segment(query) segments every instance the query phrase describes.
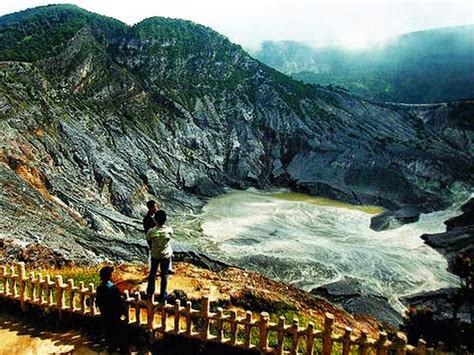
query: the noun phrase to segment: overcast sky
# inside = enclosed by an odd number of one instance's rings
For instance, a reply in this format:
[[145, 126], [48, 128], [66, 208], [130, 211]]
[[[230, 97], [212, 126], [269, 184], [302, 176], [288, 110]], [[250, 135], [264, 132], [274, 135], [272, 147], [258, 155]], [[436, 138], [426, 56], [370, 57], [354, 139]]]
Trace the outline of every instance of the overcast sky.
[[0, 15], [23, 10], [27, 8], [53, 3], [73, 3], [90, 11], [116, 18], [132, 25], [147, 17], [158, 16], [187, 19], [210, 27], [225, 35], [235, 42], [247, 48], [256, 48], [264, 40], [293, 40], [306, 42], [315, 46], [322, 45], [335, 44], [358, 48], [382, 41], [395, 35], [429, 28], [470, 24], [474, 24], [474, 1], [400, 1], [374, 0], [370, 1], [338, 0], [131, 0], [121, 0], [0, 0]]

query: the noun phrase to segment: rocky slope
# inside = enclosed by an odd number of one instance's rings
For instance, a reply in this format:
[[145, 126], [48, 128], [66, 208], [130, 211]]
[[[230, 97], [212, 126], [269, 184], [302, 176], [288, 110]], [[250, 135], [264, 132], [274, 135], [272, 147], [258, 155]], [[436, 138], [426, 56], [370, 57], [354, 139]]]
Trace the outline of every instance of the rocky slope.
[[144, 212], [144, 201], [155, 196], [175, 218], [180, 240], [199, 235], [199, 222], [182, 217], [199, 209], [206, 196], [213, 196], [229, 186], [241, 188], [285, 186], [306, 192], [363, 204], [372, 203], [395, 209], [408, 205], [424, 211], [447, 206], [457, 193], [473, 186], [473, 101], [431, 105], [386, 105], [358, 99], [347, 92], [298, 83], [256, 61], [238, 46], [212, 30], [186, 21], [151, 17], [132, 27], [69, 5], [58, 5], [33, 9], [0, 17], [0, 118], [2, 129], [0, 133], [1, 237], [13, 239], [18, 243], [39, 243], [73, 260], [87, 262], [98, 256], [130, 260], [143, 257], [144, 244], [139, 218]]
[[474, 198], [472, 198], [461, 207], [461, 214], [446, 221], [446, 232], [435, 234], [424, 234], [421, 237], [427, 244], [436, 249], [446, 256], [449, 266], [449, 270], [455, 274], [459, 274], [459, 270], [456, 270], [455, 262], [457, 256], [462, 255], [471, 259], [474, 260]]
[[316, 296], [319, 296], [335, 304], [339, 305], [352, 314], [362, 316], [371, 316], [378, 320], [397, 329], [403, 322], [402, 315], [393, 308], [385, 297], [370, 290], [365, 287], [360, 280], [349, 278], [343, 278], [342, 280], [315, 288], [310, 293]]

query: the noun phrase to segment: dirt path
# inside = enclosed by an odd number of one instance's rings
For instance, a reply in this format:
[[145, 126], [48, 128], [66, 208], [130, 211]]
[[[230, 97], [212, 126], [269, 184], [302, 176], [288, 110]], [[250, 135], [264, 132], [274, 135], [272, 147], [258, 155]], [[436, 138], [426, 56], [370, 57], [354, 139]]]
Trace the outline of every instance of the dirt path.
[[24, 321], [18, 317], [7, 314], [0, 314], [0, 355], [34, 355], [69, 353], [84, 355], [95, 354], [106, 354], [106, 346], [102, 343], [94, 342], [83, 336], [76, 330], [71, 330], [66, 332], [40, 328], [39, 325], [33, 325], [33, 322]]

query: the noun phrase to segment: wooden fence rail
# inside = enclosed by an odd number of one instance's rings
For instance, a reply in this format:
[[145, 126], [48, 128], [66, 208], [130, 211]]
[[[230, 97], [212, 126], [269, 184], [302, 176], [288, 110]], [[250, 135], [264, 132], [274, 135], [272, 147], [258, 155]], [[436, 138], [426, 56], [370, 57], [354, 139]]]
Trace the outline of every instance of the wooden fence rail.
[[[216, 312], [211, 312], [209, 298], [203, 297], [200, 303], [200, 309], [194, 309], [191, 302], [187, 301], [183, 307], [178, 299], [174, 305], [168, 304], [160, 305], [152, 300], [142, 300], [138, 292], [132, 295], [127, 290], [125, 294], [128, 307], [128, 316], [126, 320], [130, 325], [142, 328], [149, 332], [152, 340], [157, 333], [172, 334], [244, 348], [257, 350], [262, 354], [309, 354], [320, 353], [324, 355], [335, 353], [344, 354], [421, 354], [443, 354], [442, 343], [435, 349], [427, 348], [425, 341], [420, 340], [416, 347], [407, 344], [407, 336], [401, 332], [397, 333], [394, 341], [389, 341], [386, 332], [380, 332], [377, 339], [370, 339], [364, 331], [356, 338], [352, 333], [352, 329], [347, 326], [342, 334], [337, 334], [334, 330], [334, 316], [326, 312], [324, 324], [319, 327], [311, 322], [305, 327], [300, 327], [298, 319], [294, 319], [292, 324], [285, 324], [285, 317], [280, 317], [277, 323], [270, 322], [268, 313], [262, 311], [257, 320], [249, 310], [242, 315], [236, 311], [217, 308]], [[0, 266], [0, 297], [19, 301], [23, 310], [29, 304], [37, 307], [55, 309], [61, 314], [72, 313], [95, 317], [100, 315], [95, 302], [96, 292], [92, 283], [86, 286], [81, 281], [77, 287], [71, 278], [65, 283], [59, 274], [53, 281], [50, 276], [32, 272], [27, 276], [24, 262], [8, 266]]]

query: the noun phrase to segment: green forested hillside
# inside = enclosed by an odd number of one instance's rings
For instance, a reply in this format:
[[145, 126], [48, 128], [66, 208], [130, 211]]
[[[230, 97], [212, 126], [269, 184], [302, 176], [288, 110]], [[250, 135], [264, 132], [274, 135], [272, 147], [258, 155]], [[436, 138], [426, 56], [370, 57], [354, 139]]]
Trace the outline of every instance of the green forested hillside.
[[411, 33], [392, 40], [384, 46], [365, 50], [351, 51], [338, 48], [323, 48], [315, 49], [299, 42], [265, 42], [259, 51], [252, 53], [256, 58], [271, 66], [300, 80], [310, 83], [342, 86], [357, 94], [383, 101], [415, 103], [440, 102], [474, 98], [474, 26], [435, 29]]
[[81, 29], [86, 26], [93, 27], [101, 32], [105, 37], [125, 32], [128, 26], [118, 20], [89, 12], [74, 5], [50, 5], [18, 12], [0, 17], [0, 60], [26, 61], [31, 62], [47, 56], [60, 53], [68, 41]]

